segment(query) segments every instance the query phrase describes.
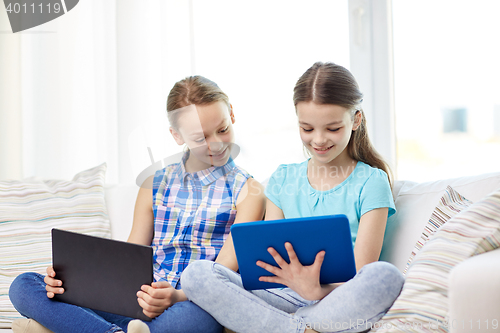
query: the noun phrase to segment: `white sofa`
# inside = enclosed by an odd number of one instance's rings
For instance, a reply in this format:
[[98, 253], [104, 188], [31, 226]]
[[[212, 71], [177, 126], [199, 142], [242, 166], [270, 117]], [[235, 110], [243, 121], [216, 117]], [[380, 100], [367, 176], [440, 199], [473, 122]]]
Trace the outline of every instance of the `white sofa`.
[[[396, 181], [393, 187], [393, 193], [398, 211], [392, 220], [393, 226], [386, 236], [381, 260], [389, 261], [403, 271], [411, 252], [431, 214], [448, 184], [469, 200], [476, 202], [491, 192], [500, 188], [500, 173], [489, 174], [423, 183], [417, 183], [406, 181]], [[500, 248], [487, 253], [473, 257], [461, 263], [453, 269], [450, 277], [449, 302], [449, 312], [450, 318], [469, 318], [500, 319]], [[133, 185], [108, 185], [105, 189], [105, 197], [112, 230], [112, 238], [120, 240], [126, 240], [131, 229], [134, 205], [138, 187]], [[458, 327], [450, 329], [450, 333], [472, 331], [465, 328]], [[13, 331], [7, 329], [0, 329], [1, 333]]]

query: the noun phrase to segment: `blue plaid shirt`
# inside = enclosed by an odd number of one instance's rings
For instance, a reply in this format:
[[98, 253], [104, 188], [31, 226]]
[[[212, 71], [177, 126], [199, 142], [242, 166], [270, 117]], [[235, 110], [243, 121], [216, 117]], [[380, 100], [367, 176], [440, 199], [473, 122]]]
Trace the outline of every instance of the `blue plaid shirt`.
[[200, 259], [215, 260], [221, 249], [236, 215], [236, 202], [238, 194], [250, 176], [247, 172], [235, 165], [231, 158], [224, 166], [210, 168], [192, 173], [186, 172], [184, 164], [189, 156], [188, 152], [184, 155], [181, 163], [172, 164], [154, 174], [153, 189], [154, 233], [152, 244], [154, 254], [154, 277], [155, 281], [167, 280], [175, 289], [180, 289], [180, 275], [190, 262]]

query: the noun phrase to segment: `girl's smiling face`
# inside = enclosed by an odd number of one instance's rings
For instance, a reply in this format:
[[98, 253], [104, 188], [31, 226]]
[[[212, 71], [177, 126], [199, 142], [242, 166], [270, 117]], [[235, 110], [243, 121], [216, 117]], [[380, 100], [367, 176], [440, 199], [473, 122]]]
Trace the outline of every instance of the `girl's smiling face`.
[[351, 116], [351, 112], [346, 108], [341, 106], [330, 104], [317, 104], [313, 102], [298, 102], [296, 108], [300, 130], [301, 140], [310, 153], [314, 162], [321, 164], [341, 164], [350, 159], [346, 148], [351, 137], [352, 131], [358, 128], [362, 117], [357, 113], [353, 120]]
[[231, 152], [231, 145], [234, 141], [233, 124], [235, 120], [232, 108], [228, 109], [228, 105], [221, 101], [205, 105], [192, 105], [182, 109], [178, 119], [178, 130], [171, 128], [170, 130], [176, 141], [179, 145], [186, 144], [189, 148], [191, 153], [186, 165], [187, 172], [194, 172], [206, 169], [212, 166], [221, 166], [227, 163]]

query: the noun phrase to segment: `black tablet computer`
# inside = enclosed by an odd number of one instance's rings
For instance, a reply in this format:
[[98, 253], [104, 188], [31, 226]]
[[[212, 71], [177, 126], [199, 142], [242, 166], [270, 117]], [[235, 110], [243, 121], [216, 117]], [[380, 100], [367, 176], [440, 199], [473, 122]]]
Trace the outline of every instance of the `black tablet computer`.
[[150, 285], [153, 281], [153, 253], [151, 247], [76, 233], [52, 228], [52, 248], [53, 266], [56, 273], [56, 278], [63, 281], [64, 294], [54, 296], [56, 300], [84, 307], [148, 321], [152, 319], [147, 317], [138, 303], [136, 294], [140, 289], [142, 285]]

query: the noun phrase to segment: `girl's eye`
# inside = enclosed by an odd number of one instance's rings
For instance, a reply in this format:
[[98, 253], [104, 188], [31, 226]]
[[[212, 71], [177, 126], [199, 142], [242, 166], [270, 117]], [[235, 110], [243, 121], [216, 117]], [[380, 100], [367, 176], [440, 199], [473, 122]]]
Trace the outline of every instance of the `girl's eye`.
[[197, 143], [201, 143], [205, 141], [205, 138], [202, 138], [194, 141]]
[[311, 132], [314, 130], [312, 129], [300, 128], [305, 132]]
[[227, 127], [226, 127], [218, 132], [223, 133], [224, 133], [228, 131], [229, 127], [228, 125]]
[[332, 132], [336, 132], [340, 130], [340, 128], [335, 128], [337, 129], [328, 129], [328, 131]]

